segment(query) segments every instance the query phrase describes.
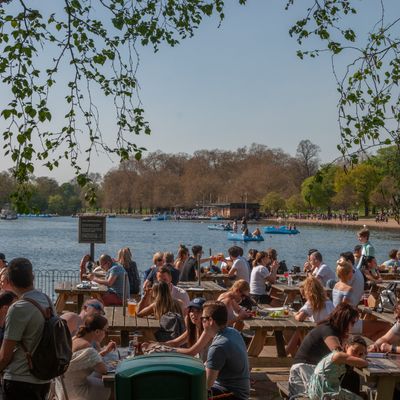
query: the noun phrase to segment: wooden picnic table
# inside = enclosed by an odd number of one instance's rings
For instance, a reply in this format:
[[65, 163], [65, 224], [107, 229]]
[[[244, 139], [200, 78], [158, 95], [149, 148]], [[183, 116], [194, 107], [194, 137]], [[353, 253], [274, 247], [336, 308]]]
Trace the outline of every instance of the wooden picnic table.
[[60, 282], [56, 283], [54, 291], [58, 294], [55, 304], [56, 311], [60, 314], [65, 310], [65, 306], [68, 300], [77, 297], [76, 309], [75, 311], [79, 313], [82, 307], [84, 301], [84, 297], [91, 297], [97, 299], [101, 301], [102, 297], [108, 290], [107, 286], [101, 285], [93, 285], [92, 284], [90, 288], [84, 289], [79, 288], [76, 286], [82, 282]]
[[374, 400], [387, 400], [392, 399], [396, 383], [400, 382], [400, 356], [390, 356], [379, 358], [368, 358], [369, 364], [366, 368], [353, 368], [357, 373], [364, 377], [367, 382], [375, 382], [377, 385], [377, 395]]
[[185, 290], [188, 294], [191, 300], [196, 297], [203, 297], [207, 300], [217, 300], [220, 294], [225, 292], [227, 288], [224, 288], [216, 283], [212, 281], [201, 281], [201, 287], [198, 286], [198, 282], [179, 282], [177, 286]]
[[363, 314], [366, 315], [376, 317], [374, 318], [379, 319], [389, 323], [392, 324], [396, 322], [395, 316], [394, 316], [393, 312], [389, 312], [385, 311], [379, 312], [371, 308], [364, 305], [359, 305], [358, 307]]
[[121, 346], [127, 347], [129, 343], [129, 332], [138, 331], [142, 332], [146, 341], [155, 341], [154, 333], [160, 328], [160, 324], [158, 320], [153, 317], [146, 317], [142, 318], [129, 316], [127, 312], [125, 316], [123, 312], [124, 307], [118, 306], [106, 307], [104, 309], [106, 318], [107, 317], [110, 330], [115, 330], [120, 331]]
[[213, 281], [219, 284], [219, 282], [223, 282], [224, 286], [228, 288], [233, 284], [235, 280], [235, 276], [229, 276], [228, 274], [207, 272], [207, 273], [203, 275], [201, 279], [204, 281]]
[[[289, 285], [285, 283], [280, 283], [278, 282], [270, 285], [272, 289], [271, 294], [272, 297], [280, 297], [284, 305], [289, 305], [293, 303], [296, 298], [300, 298], [303, 303], [302, 292], [301, 294], [302, 283], [298, 284]], [[332, 289], [324, 288], [329, 298], [331, 298]]]
[[244, 320], [244, 328], [255, 332], [247, 350], [249, 357], [258, 357], [263, 349], [268, 332], [273, 332], [275, 338], [275, 342], [278, 358], [283, 358], [286, 360], [280, 360], [276, 358], [267, 357], [263, 357], [262, 361], [257, 362], [257, 366], [270, 366], [272, 362], [273, 364], [282, 366], [291, 364], [290, 360], [287, 360], [287, 355], [285, 349], [285, 343], [283, 334], [285, 330], [291, 330], [293, 331], [300, 330], [301, 334], [305, 336], [308, 331], [314, 328], [316, 324], [314, 322], [306, 321], [301, 322], [295, 320], [294, 316], [291, 314], [286, 317], [271, 318], [273, 317], [255, 317], [250, 319]]

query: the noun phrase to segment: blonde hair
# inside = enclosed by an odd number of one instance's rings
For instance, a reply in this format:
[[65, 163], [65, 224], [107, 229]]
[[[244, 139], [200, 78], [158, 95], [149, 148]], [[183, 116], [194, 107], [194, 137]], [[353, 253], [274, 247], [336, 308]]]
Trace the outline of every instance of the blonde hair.
[[242, 293], [246, 291], [250, 291], [250, 287], [248, 282], [243, 279], [238, 279], [240, 280], [235, 281], [231, 288], [228, 290], [231, 292], [236, 291], [236, 290], [241, 292]]
[[337, 262], [336, 274], [341, 281], [345, 280], [353, 269], [353, 267], [350, 261], [347, 261], [345, 258], [341, 257]]
[[156, 252], [153, 256], [153, 262], [155, 265], [157, 261], [156, 260], [161, 258], [161, 260], [164, 256], [164, 253], [162, 252]]
[[324, 308], [326, 299], [326, 295], [323, 287], [320, 280], [313, 276], [309, 276], [304, 282], [303, 288], [304, 296], [311, 306], [314, 311], [320, 311]]

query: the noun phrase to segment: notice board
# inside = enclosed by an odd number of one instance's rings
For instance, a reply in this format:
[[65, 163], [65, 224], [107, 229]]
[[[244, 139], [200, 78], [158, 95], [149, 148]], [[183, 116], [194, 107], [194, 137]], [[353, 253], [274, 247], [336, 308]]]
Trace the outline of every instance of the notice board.
[[79, 216], [79, 243], [106, 243], [106, 216]]

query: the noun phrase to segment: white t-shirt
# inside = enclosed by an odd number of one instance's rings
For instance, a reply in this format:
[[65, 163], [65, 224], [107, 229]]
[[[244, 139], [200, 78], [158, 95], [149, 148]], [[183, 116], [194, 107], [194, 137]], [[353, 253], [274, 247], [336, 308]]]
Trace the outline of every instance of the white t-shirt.
[[236, 271], [236, 279], [243, 279], [249, 283], [250, 281], [250, 273], [247, 261], [243, 258], [238, 257], [234, 262], [231, 270]]
[[321, 264], [320, 266], [313, 271], [313, 275], [319, 279], [324, 287], [326, 286], [327, 282], [327, 281], [331, 279], [336, 280], [336, 275], [334, 271], [325, 264]]
[[266, 289], [265, 278], [269, 276], [270, 274], [268, 268], [262, 265], [254, 266], [251, 272], [250, 283], [250, 293], [254, 295], [265, 295], [266, 293]]
[[174, 299], [181, 300], [184, 306], [184, 308], [187, 308], [189, 306], [190, 300], [189, 296], [185, 290], [176, 286], [172, 285], [171, 286], [171, 294]]
[[312, 309], [311, 305], [308, 300], [300, 309], [299, 312], [304, 312], [311, 320], [312, 321], [317, 323], [327, 318], [329, 315], [334, 309], [335, 308], [331, 300], [327, 299], [325, 302], [325, 305], [323, 309], [317, 312], [316, 312]]

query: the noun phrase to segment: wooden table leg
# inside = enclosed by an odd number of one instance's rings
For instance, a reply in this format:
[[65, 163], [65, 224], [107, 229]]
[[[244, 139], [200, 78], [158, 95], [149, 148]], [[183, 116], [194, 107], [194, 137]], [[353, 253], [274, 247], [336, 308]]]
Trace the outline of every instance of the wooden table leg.
[[69, 296], [65, 293], [60, 293], [56, 300], [55, 304], [56, 312], [59, 314], [61, 314], [63, 310], [64, 312], [66, 302]]
[[250, 343], [247, 351], [249, 356], [258, 356], [261, 352], [263, 349], [267, 332], [267, 330], [261, 329], [256, 329], [255, 334]]
[[121, 330], [121, 347], [128, 347], [129, 343], [129, 331], [127, 330]]
[[285, 343], [283, 333], [283, 331], [279, 330], [274, 330], [274, 334], [275, 336], [277, 353], [278, 357], [287, 357], [286, 351], [285, 348]]
[[377, 393], [377, 395], [376, 400], [388, 400], [393, 398], [393, 395], [396, 382], [394, 377], [386, 376], [382, 376], [378, 378]]

